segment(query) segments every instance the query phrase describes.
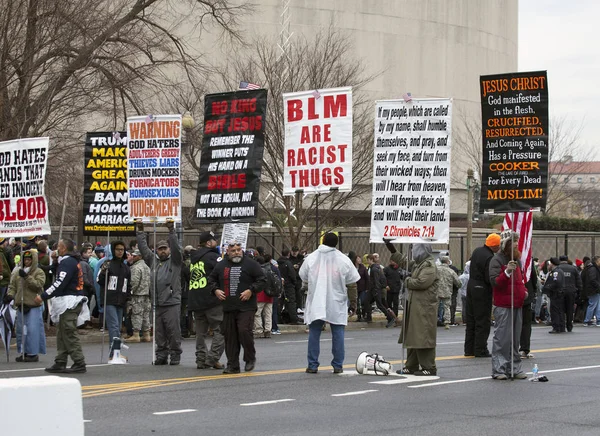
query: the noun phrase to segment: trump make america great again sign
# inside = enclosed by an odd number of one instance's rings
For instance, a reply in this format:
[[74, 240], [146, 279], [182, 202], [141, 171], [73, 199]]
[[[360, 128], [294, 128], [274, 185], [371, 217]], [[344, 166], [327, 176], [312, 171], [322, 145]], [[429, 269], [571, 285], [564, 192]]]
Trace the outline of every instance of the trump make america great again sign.
[[348, 191], [352, 190], [352, 91], [350, 87], [323, 90], [283, 94], [285, 119], [284, 182], [283, 195], [293, 195], [297, 192], [317, 194], [333, 190]]

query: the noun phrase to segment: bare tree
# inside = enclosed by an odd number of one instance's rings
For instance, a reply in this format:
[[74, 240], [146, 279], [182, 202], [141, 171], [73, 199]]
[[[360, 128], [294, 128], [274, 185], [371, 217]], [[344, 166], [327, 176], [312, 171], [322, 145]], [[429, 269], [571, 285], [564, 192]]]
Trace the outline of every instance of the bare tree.
[[[50, 205], [61, 205], [65, 179], [82, 161], [82, 136], [85, 131], [95, 129], [116, 130], [123, 127], [127, 115], [156, 112], [157, 96], [179, 85], [175, 78], [192, 78], [207, 72], [210, 66], [204, 62], [198, 49], [187, 42], [199, 40], [203, 31], [235, 39], [240, 38], [237, 28], [237, 18], [248, 11], [248, 4], [226, 0], [80, 0], [76, 1], [30, 0], [0, 0], [0, 107], [0, 140], [47, 135], [51, 137], [51, 162], [46, 175]], [[81, 180], [77, 177], [77, 185], [69, 187], [72, 192], [81, 192]], [[54, 222], [61, 207], [51, 207]]]
[[[373, 104], [360, 89], [374, 78], [364, 74], [364, 64], [352, 56], [352, 47], [347, 38], [331, 26], [326, 30], [320, 32], [309, 40], [297, 38], [292, 42], [285, 56], [281, 56], [275, 40], [259, 39], [230, 58], [235, 59], [223, 68], [222, 78], [225, 89], [236, 89], [241, 79], [264, 86], [269, 92], [264, 154], [262, 170], [260, 209], [263, 219], [271, 221], [286, 243], [292, 245], [303, 245], [315, 238], [315, 217], [316, 197], [297, 194], [293, 196], [283, 196], [283, 170], [285, 138], [282, 93], [289, 92], [347, 86], [353, 86], [353, 190], [349, 192], [334, 192], [320, 195], [319, 217], [322, 230], [345, 224], [356, 215], [356, 204], [363, 204], [364, 211], [369, 207], [372, 175], [373, 127]], [[354, 211], [349, 215], [343, 213], [349, 210]]]

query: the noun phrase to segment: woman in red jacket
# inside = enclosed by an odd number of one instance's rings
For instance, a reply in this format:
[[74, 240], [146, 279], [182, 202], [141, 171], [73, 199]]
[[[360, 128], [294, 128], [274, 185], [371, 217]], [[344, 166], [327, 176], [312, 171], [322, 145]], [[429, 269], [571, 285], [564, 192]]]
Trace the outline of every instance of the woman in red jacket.
[[[527, 379], [526, 375], [521, 368], [521, 359], [518, 351], [522, 325], [522, 307], [527, 294], [524, 282], [524, 274], [520, 265], [521, 253], [518, 249], [519, 234], [510, 231], [502, 233], [501, 250], [491, 259], [489, 269], [490, 281], [493, 286], [493, 293], [494, 315], [496, 326], [494, 333], [492, 352], [492, 378], [496, 380], [506, 380], [510, 378], [519, 379]], [[513, 366], [511, 369], [511, 345]]]

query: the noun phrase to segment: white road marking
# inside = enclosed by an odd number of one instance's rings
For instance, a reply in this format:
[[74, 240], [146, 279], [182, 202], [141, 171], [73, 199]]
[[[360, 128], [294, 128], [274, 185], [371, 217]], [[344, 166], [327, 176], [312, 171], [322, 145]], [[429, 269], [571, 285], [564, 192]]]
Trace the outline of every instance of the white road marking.
[[252, 403], [243, 403], [239, 405], [241, 406], [252, 406], [265, 405], [274, 404], [278, 403], [295, 401], [295, 399], [279, 399], [281, 400], [276, 400], [264, 401]]
[[399, 375], [396, 378], [385, 380], [368, 382], [371, 384], [390, 385], [410, 383], [421, 382], [431, 380], [436, 380], [440, 378], [439, 376], [417, 376], [408, 374], [410, 375]]
[[[468, 379], [454, 380], [432, 383], [423, 384], [419, 385], [407, 386], [410, 388], [418, 388], [451, 384], [461, 383], [468, 382], [484, 380], [491, 380], [491, 376], [487, 376], [485, 377], [481, 377]], [[576, 367], [568, 368], [564, 368], [551, 370], [547, 370], [539, 373], [542, 375], [548, 373], [562, 372], [583, 370], [600, 368], [600, 365], [595, 365], [593, 366]], [[527, 372], [528, 375], [532, 375], [532, 372]]]
[[[280, 344], [297, 343], [307, 343], [308, 341], [308, 339], [304, 339], [306, 340], [288, 341], [275, 341], [274, 343]], [[322, 341], [321, 342], [327, 341], [331, 341], [333, 339], [329, 338], [324, 338], [320, 340]], [[344, 338], [345, 341], [349, 340], [353, 340], [355, 338]]]
[[355, 395], [359, 395], [373, 392], [377, 392], [379, 390], [365, 390], [363, 391], [357, 391], [344, 393], [338, 394], [333, 394], [330, 396], [334, 397], [351, 396]]
[[[45, 368], [24, 368], [24, 369], [4, 370], [0, 370], [0, 373], [4, 373], [23, 372], [40, 371], [44, 371]], [[93, 367], [112, 366], [111, 364], [95, 364], [91, 365], [86, 365], [87, 368]]]
[[186, 413], [195, 412], [198, 410], [194, 409], [180, 409], [182, 410], [178, 410], [159, 412], [154, 412], [153, 415], [168, 415], [173, 414]]
[[92, 422], [92, 420], [85, 420], [84, 418], [83, 422], [86, 423]]

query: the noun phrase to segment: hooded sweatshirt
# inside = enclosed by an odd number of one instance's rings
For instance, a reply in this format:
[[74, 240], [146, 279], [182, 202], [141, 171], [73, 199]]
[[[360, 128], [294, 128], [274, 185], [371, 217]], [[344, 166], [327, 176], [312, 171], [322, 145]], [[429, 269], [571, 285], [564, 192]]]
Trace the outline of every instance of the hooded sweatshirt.
[[12, 272], [8, 289], [8, 295], [12, 296], [15, 302], [15, 307], [20, 307], [22, 298], [24, 307], [37, 307], [41, 305], [34, 302], [35, 297], [42, 294], [44, 290], [44, 285], [46, 278], [44, 271], [38, 267], [38, 254], [37, 250], [29, 250], [24, 253], [32, 253], [32, 266], [24, 269], [27, 274], [26, 278], [21, 278], [19, 274], [20, 268], [15, 268]]
[[[107, 290], [106, 299], [106, 305], [124, 307], [131, 296], [131, 274], [129, 266], [124, 262], [123, 258], [116, 258], [114, 254], [114, 244], [111, 244], [111, 252], [112, 256], [109, 262], [107, 270], [101, 270], [98, 277], [98, 283], [101, 289], [101, 298], [104, 302], [104, 291]], [[107, 275], [108, 270], [108, 283], [105, 283]]]
[[208, 277], [216, 266], [220, 256], [216, 248], [203, 247], [192, 252], [190, 258], [190, 276], [188, 300], [188, 310], [198, 311], [205, 310], [218, 306], [222, 302], [211, 292], [211, 288], [208, 285]]

